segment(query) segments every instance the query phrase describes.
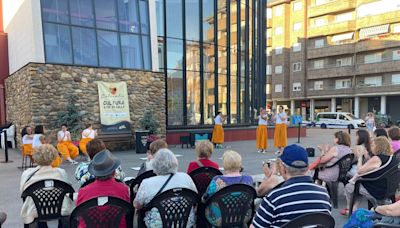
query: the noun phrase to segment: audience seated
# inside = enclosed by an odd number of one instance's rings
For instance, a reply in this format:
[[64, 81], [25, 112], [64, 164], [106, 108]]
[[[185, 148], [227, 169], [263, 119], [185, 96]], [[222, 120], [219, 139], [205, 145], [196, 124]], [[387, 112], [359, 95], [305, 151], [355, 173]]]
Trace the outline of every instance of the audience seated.
[[373, 224], [388, 225], [395, 225], [395, 227], [400, 227], [400, 201], [395, 202], [389, 205], [384, 205], [375, 207], [370, 210], [368, 210], [361, 208], [354, 212], [349, 220], [345, 225], [344, 228], [357, 227], [372, 227]]
[[[34, 153], [33, 158], [38, 167], [34, 168], [30, 168], [24, 171], [21, 177], [20, 188], [21, 193], [31, 185], [39, 181], [50, 179], [56, 179], [70, 184], [67, 174], [63, 169], [50, 167], [52, 163], [58, 155], [57, 150], [53, 146], [48, 144], [44, 144], [36, 148]], [[20, 215], [22, 217], [24, 224], [29, 224], [33, 222], [38, 216], [35, 205], [31, 197], [27, 197], [23, 204]], [[61, 215], [65, 216], [70, 215], [74, 208], [74, 204], [72, 200], [67, 196], [65, 196], [61, 210]]]
[[[351, 141], [350, 135], [346, 132], [342, 131], [339, 131], [334, 133], [334, 146], [325, 145], [322, 147], [318, 146], [322, 152], [322, 154], [319, 159], [319, 167], [330, 166], [336, 163], [339, 159], [348, 154], [352, 152], [350, 147]], [[339, 175], [339, 168], [336, 164], [335, 166], [328, 168], [321, 169], [318, 173], [317, 178], [322, 181], [328, 182], [332, 182], [337, 180]]]
[[387, 131], [383, 128], [377, 128], [374, 132], [375, 137], [378, 137], [383, 136], [387, 138], [388, 138], [388, 136]]
[[[398, 165], [398, 160], [392, 154], [391, 146], [387, 138], [382, 136], [374, 139], [371, 144], [371, 148], [373, 155], [366, 163], [359, 168], [356, 175], [350, 181], [345, 187], [345, 192], [347, 203], [347, 207], [341, 211], [341, 214], [346, 215], [350, 207], [352, 197], [354, 190], [355, 182], [359, 177], [370, 178], [374, 178], [378, 177], [393, 167]], [[386, 188], [386, 182], [383, 180], [381, 181], [368, 182], [361, 184], [359, 191], [361, 195], [366, 197], [373, 205], [377, 206], [377, 199], [380, 199], [384, 196]], [[355, 203], [353, 209], [354, 212], [360, 203], [360, 199], [355, 199]]]
[[[120, 166], [121, 160], [115, 157], [107, 150], [103, 150], [95, 155], [89, 165], [88, 170], [96, 178], [94, 182], [80, 189], [78, 194], [77, 203], [76, 201], [77, 206], [84, 202], [96, 197], [103, 196], [108, 196], [117, 197], [126, 201], [130, 202], [129, 188], [124, 184], [116, 181], [114, 177], [115, 175], [115, 170]], [[124, 218], [120, 223], [119, 227], [126, 227], [126, 222]], [[86, 227], [81, 220], [79, 227]]]
[[396, 156], [399, 161], [400, 157], [400, 128], [396, 126], [394, 126], [390, 128], [388, 132], [388, 135], [391, 140], [391, 144], [392, 150], [395, 156]]
[[253, 220], [252, 227], [280, 227], [286, 223], [306, 213], [319, 212], [325, 212], [330, 213], [331, 207], [329, 195], [325, 188], [315, 184], [310, 176], [306, 175], [308, 168], [308, 156], [305, 149], [297, 145], [290, 145], [285, 148], [280, 156], [281, 164], [279, 167], [281, 175], [283, 176], [286, 181], [277, 187], [264, 197], [262, 202]]
[[357, 144], [352, 150], [355, 156], [354, 163], [351, 169], [348, 173], [349, 176], [353, 177], [357, 172], [358, 168], [359, 168], [368, 161], [373, 154], [372, 155], [371, 148], [371, 141], [370, 136], [368, 131], [363, 129], [361, 129], [356, 132], [356, 140]]
[[[76, 169], [75, 173], [75, 177], [78, 181], [80, 185], [80, 186], [84, 186], [85, 184], [90, 182], [94, 180], [95, 176], [94, 175], [90, 173], [88, 168], [91, 162], [90, 161], [88, 162], [81, 162]], [[96, 154], [107, 149], [105, 145], [101, 139], [94, 139], [89, 142], [88, 142], [86, 146], [90, 160], [92, 160]], [[122, 181], [124, 180], [125, 174], [122, 169], [119, 165], [115, 171], [115, 175], [114, 176], [117, 180]]]
[[206, 140], [204, 141], [200, 141], [196, 146], [197, 161], [191, 161], [189, 164], [187, 171], [188, 174], [194, 170], [201, 167], [211, 167], [217, 169], [219, 168], [219, 165], [211, 160], [210, 159], [213, 152], [214, 146], [210, 141]]
[[257, 189], [257, 196], [262, 197], [263, 197], [268, 193], [274, 188], [284, 181], [283, 177], [281, 176], [279, 172], [280, 160], [276, 160], [275, 162], [265, 163], [263, 165], [263, 169], [265, 177], [264, 179]]
[[[182, 172], [178, 172], [178, 161], [176, 157], [169, 149], [163, 148], [156, 153], [150, 164], [154, 172], [157, 176], [144, 179], [139, 188], [134, 201], [134, 207], [137, 209], [141, 209], [153, 199], [157, 195], [172, 188], [186, 188], [197, 192], [195, 185], [191, 178], [188, 174]], [[144, 220], [146, 226], [154, 228], [163, 227], [162, 221], [158, 209], [154, 208], [146, 213]], [[188, 227], [192, 227], [195, 223], [195, 212], [192, 210], [188, 223]]]
[[153, 169], [150, 162], [153, 158], [158, 150], [165, 148], [168, 148], [168, 144], [163, 140], [159, 139], [150, 144], [149, 149], [147, 152], [147, 161], [142, 164], [139, 171], [137, 175], [138, 176], [145, 172]]

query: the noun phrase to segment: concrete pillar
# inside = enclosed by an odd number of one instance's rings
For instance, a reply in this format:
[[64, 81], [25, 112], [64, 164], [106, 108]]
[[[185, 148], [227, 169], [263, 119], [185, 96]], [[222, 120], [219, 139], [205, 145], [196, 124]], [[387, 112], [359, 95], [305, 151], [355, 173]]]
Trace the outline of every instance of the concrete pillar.
[[359, 118], [360, 116], [360, 97], [355, 97], [354, 104], [354, 115]]
[[290, 115], [295, 115], [295, 100], [291, 100], [290, 103]]
[[336, 98], [331, 98], [331, 112], [336, 112]]
[[380, 110], [381, 114], [386, 114], [386, 96], [381, 96], [381, 106]]
[[276, 113], [278, 111], [277, 108], [277, 101], [275, 100], [273, 100], [273, 104], [272, 105], [273, 109], [276, 109]]
[[310, 102], [310, 121], [314, 121], [315, 119], [315, 99], [311, 99]]

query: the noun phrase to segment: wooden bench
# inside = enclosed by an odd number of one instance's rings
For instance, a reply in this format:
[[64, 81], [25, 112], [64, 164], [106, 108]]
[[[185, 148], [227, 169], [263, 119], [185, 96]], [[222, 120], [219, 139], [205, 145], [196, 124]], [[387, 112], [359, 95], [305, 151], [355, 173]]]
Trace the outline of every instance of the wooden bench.
[[103, 142], [108, 143], [117, 143], [128, 142], [131, 149], [132, 147], [133, 149], [134, 136], [132, 132], [131, 125], [129, 122], [123, 122], [113, 125], [102, 125], [97, 137], [95, 138], [101, 139]]

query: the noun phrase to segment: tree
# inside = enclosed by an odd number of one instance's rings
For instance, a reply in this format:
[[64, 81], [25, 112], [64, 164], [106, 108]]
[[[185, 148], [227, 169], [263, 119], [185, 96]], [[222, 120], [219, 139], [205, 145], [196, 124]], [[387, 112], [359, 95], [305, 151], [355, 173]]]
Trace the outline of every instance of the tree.
[[141, 127], [146, 130], [149, 130], [149, 133], [150, 135], [157, 134], [157, 130], [160, 126], [158, 122], [155, 119], [153, 115], [150, 111], [146, 111], [143, 117], [139, 122]]
[[63, 124], [67, 124], [68, 128], [71, 133], [71, 136], [73, 140], [79, 139], [80, 132], [83, 130], [82, 122], [82, 118], [83, 114], [80, 113], [76, 104], [77, 104], [78, 97], [75, 95], [69, 95], [67, 98], [67, 105], [65, 110], [59, 112], [58, 115], [58, 126], [60, 126]]

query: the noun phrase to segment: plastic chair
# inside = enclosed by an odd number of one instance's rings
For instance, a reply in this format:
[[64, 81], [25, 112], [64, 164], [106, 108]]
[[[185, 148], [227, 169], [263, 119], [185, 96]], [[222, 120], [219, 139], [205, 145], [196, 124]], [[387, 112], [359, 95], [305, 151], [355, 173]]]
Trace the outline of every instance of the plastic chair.
[[189, 189], [181, 188], [176, 188], [165, 191], [154, 198], [143, 208], [138, 212], [138, 228], [145, 227], [146, 226], [143, 220], [145, 216], [145, 213], [149, 211], [153, 208], [157, 208], [159, 212], [162, 219], [163, 228], [168, 228], [172, 227], [177, 228], [186, 228], [190, 213], [194, 207], [196, 207], [199, 201], [199, 197], [196, 192]]
[[[16, 129], [15, 125], [11, 125], [9, 128], [5, 129], [3, 129], [3, 131], [5, 130], [7, 135], [7, 142], [11, 142], [12, 146], [12, 148], [16, 148], [15, 143], [15, 139]], [[1, 140], [1, 147], [4, 149], [6, 145], [6, 143], [4, 139], [4, 132], [1, 132], [1, 136], [0, 134]]]
[[381, 223], [377, 223], [373, 225], [372, 228], [400, 228], [400, 225], [387, 224]]
[[33, 199], [38, 215], [37, 222], [46, 222], [50, 220], [62, 219], [61, 210], [64, 198], [66, 194], [69, 194], [72, 200], [74, 190], [71, 185], [59, 180], [51, 179], [47, 179], [32, 184], [23, 192], [21, 196], [24, 202], [27, 197], [31, 197]]
[[133, 206], [133, 202], [135, 198], [137, 190], [144, 179], [152, 177], [157, 175], [152, 171], [154, 170], [150, 170], [143, 173], [134, 179], [130, 185], [130, 197], [131, 203]]
[[[395, 202], [395, 194], [398, 188], [400, 181], [400, 171], [397, 165], [390, 169], [380, 176], [375, 178], [360, 178], [360, 179], [356, 181], [354, 191], [352, 196], [351, 203], [349, 210], [349, 216], [352, 214], [353, 210], [353, 206], [355, 202], [356, 197], [360, 197], [359, 189], [361, 184], [365, 182], [373, 182], [379, 180], [385, 179], [386, 181], [386, 188], [385, 196], [381, 199], [376, 199], [380, 201], [387, 199], [391, 199], [392, 202]], [[369, 206], [371, 206], [370, 202], [369, 201]]]
[[282, 226], [282, 228], [296, 228], [309, 226], [321, 228], [334, 228], [335, 226], [335, 221], [333, 217], [329, 214], [320, 212], [316, 212], [314, 213], [309, 213], [302, 215], [287, 223]]
[[200, 167], [196, 169], [189, 173], [190, 178], [191, 177], [195, 184], [198, 191], [199, 196], [202, 196], [205, 192], [208, 186], [213, 178], [218, 175], [223, 175], [221, 171], [212, 167]]
[[[133, 222], [134, 210], [133, 206], [124, 200], [116, 197], [106, 196], [104, 197], [99, 197], [91, 199], [81, 204], [74, 209], [70, 217], [70, 227], [73, 228], [78, 227], [80, 221], [83, 221], [86, 225], [86, 227], [98, 227], [96, 228], [105, 227], [119, 227], [121, 222], [122, 218], [125, 218], [127, 228], [133, 228]], [[101, 202], [103, 200], [106, 202]]]
[[[217, 192], [208, 199], [205, 204], [206, 209], [212, 205], [218, 207], [221, 213], [221, 227], [242, 227], [245, 225], [246, 214], [249, 219], [250, 217], [249, 223], [253, 217], [255, 209], [254, 204], [254, 200], [256, 197], [256, 193], [255, 189], [251, 186], [244, 184], [233, 184], [223, 188]], [[206, 219], [208, 227], [215, 226], [207, 217]], [[251, 211], [251, 215], [247, 214]]]
[[338, 207], [338, 186], [340, 182], [344, 185], [346, 185], [348, 181], [348, 177], [347, 174], [350, 170], [351, 169], [354, 158], [354, 154], [351, 153], [346, 155], [341, 158], [336, 162], [333, 165], [324, 167], [325, 168], [331, 168], [337, 165], [339, 166], [339, 174], [338, 179], [334, 182], [326, 182], [330, 194], [330, 198], [331, 198], [333, 203], [333, 207], [336, 208]]

